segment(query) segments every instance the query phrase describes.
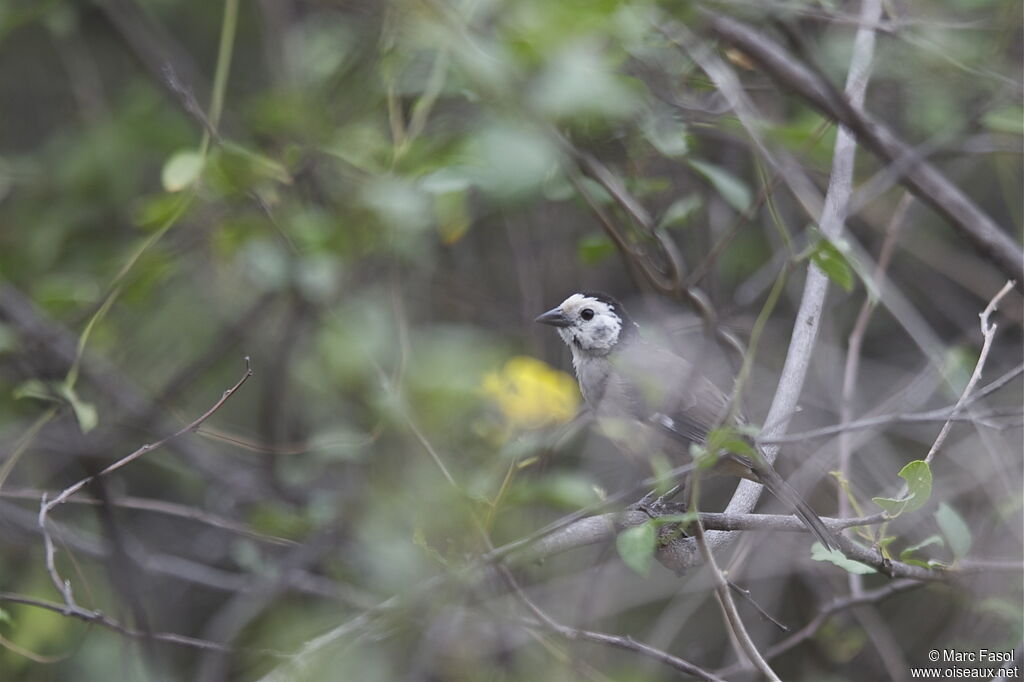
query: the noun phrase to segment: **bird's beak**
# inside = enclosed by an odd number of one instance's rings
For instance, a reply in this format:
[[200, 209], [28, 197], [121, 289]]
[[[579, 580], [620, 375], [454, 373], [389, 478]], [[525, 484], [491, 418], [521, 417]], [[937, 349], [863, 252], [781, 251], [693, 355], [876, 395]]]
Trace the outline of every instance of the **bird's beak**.
[[556, 307], [535, 318], [536, 322], [556, 327], [563, 328], [571, 326], [572, 322], [565, 315], [559, 307]]

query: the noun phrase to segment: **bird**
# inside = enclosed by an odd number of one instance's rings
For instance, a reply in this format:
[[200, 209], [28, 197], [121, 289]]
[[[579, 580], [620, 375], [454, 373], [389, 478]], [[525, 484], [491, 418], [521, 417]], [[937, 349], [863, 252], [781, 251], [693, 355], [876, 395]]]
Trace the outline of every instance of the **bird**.
[[[710, 432], [729, 416], [730, 402], [728, 396], [693, 364], [677, 354], [648, 342], [641, 336], [639, 328], [619, 301], [606, 293], [589, 291], [572, 294], [556, 307], [538, 316], [536, 322], [554, 327], [571, 352], [573, 366], [581, 394], [589, 411], [600, 420], [615, 424], [616, 442], [627, 442], [627, 450], [664, 447], [668, 453], [690, 455], [690, 444], [706, 444]], [[833, 534], [803, 498], [777, 472], [751, 441], [746, 441], [757, 457], [731, 452], [721, 452], [715, 465], [706, 473], [732, 475], [760, 483], [790, 508], [816, 538], [828, 549], [838, 548], [838, 542]], [[734, 418], [734, 425], [741, 426], [745, 423], [741, 414]]]

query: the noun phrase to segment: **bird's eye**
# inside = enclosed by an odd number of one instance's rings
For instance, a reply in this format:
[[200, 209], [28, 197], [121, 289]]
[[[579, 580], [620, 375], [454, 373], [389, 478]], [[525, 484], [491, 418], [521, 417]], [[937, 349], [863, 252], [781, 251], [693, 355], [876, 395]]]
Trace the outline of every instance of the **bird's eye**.
[[587, 321], [591, 320], [594, 316], [594, 311], [588, 308], [583, 310], [582, 310], [580, 314], [582, 319]]

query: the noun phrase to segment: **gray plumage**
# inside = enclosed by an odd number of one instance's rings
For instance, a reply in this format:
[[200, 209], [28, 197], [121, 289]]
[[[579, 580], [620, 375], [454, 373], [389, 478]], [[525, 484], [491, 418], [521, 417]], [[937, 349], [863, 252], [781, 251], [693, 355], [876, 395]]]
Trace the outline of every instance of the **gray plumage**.
[[[666, 350], [645, 342], [639, 335], [639, 330], [620, 303], [606, 294], [590, 292], [573, 294], [557, 307], [539, 316], [536, 321], [555, 327], [571, 351], [573, 364], [581, 392], [590, 410], [600, 419], [627, 423], [627, 429], [605, 429], [628, 452], [641, 456], [662, 449], [674, 453], [689, 453], [689, 443], [705, 443], [709, 432], [726, 418], [729, 406], [728, 397], [690, 362]], [[737, 453], [723, 453], [710, 473], [733, 475], [759, 482], [790, 507], [816, 537], [828, 548], [838, 547], [835, 537], [799, 494], [761, 457], [758, 462]]]

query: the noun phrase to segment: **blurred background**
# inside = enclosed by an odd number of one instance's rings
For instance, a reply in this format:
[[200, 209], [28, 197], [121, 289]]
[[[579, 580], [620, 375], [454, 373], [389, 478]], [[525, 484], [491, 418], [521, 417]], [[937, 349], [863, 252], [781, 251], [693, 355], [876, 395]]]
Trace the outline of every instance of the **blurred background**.
[[[6, 0], [0, 11], [0, 680], [257, 680], [322, 633], [344, 628], [284, 680], [667, 680], [681, 673], [630, 651], [560, 638], [539, 624], [503, 584], [465, 571], [474, 558], [613, 494], [636, 475], [602, 437], [565, 426], [581, 406], [565, 346], [532, 318], [579, 290], [607, 290], [627, 303], [647, 334], [699, 363], [728, 391], [753, 335], [757, 348], [741, 398], [753, 424], [763, 423], [784, 360], [808, 264], [823, 268], [832, 284], [792, 434], [866, 416], [916, 413], [955, 404], [983, 347], [978, 315], [1008, 278], [933, 210], [907, 193], [882, 159], [859, 150], [852, 209], [839, 246], [822, 240], [809, 205], [827, 189], [837, 126], [708, 28], [716, 15], [740, 19], [842, 89], [861, 10], [858, 1], [684, 2], [588, 0], [254, 0], [247, 2]], [[1022, 650], [1021, 297], [1014, 289], [991, 318], [998, 326], [978, 388], [1005, 379], [955, 425], [933, 464], [933, 493], [928, 505], [889, 524], [882, 541], [893, 556], [920, 562], [992, 561], [991, 569], [901, 592], [831, 616], [771, 663], [783, 679], [902, 679], [935, 648]], [[1022, 5], [1004, 0], [911, 0], [884, 4], [866, 105], [1019, 242], [1022, 219]], [[515, 568], [522, 588], [558, 622], [631, 637], [734, 679], [757, 679], [740, 669], [704, 568], [680, 576], [604, 542]], [[839, 449], [849, 453], [845, 482], [857, 512], [879, 512], [870, 498], [897, 496], [902, 466], [925, 456], [943, 424], [936, 418], [790, 442], [777, 463], [823, 515], [837, 513]], [[720, 562], [765, 610], [797, 631], [850, 589], [850, 573], [812, 558], [802, 533], [748, 533]], [[203, 416], [244, 374], [248, 355], [254, 374], [200, 426], [83, 488], [49, 513], [56, 563], [48, 572], [39, 501]], [[11, 597], [64, 603], [52, 577], [68, 580], [82, 612], [100, 611], [128, 634]], [[786, 636], [741, 602], [753, 638], [766, 651]], [[735, 482], [715, 481], [701, 505], [721, 510]], [[731, 103], [738, 90], [754, 118], [738, 119]], [[891, 581], [873, 573], [855, 580], [871, 591]], [[851, 336], [861, 365], [847, 381]], [[869, 285], [881, 260], [888, 284]]]

